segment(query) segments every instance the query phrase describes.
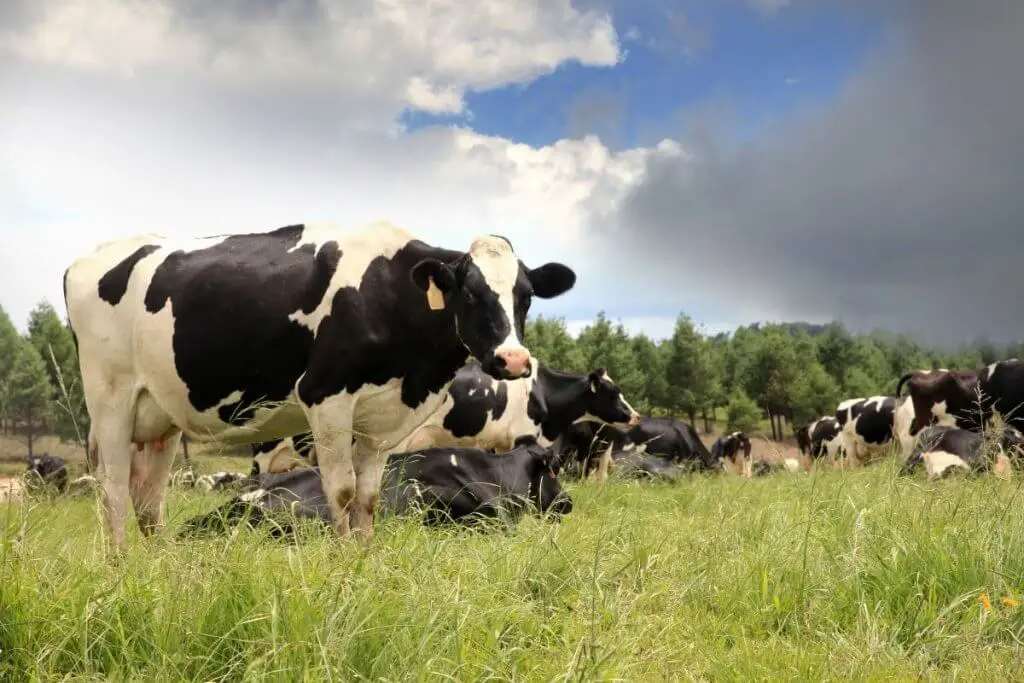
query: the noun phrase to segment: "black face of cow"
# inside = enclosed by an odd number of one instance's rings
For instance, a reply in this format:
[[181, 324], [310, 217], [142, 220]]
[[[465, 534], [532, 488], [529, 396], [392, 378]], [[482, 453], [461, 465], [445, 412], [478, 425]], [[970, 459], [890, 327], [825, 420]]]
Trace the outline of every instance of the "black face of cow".
[[456, 331], [469, 351], [480, 363], [483, 370], [496, 379], [515, 379], [531, 376], [534, 364], [530, 353], [522, 343], [526, 318], [533, 296], [548, 299], [563, 294], [574, 286], [576, 277], [571, 269], [561, 263], [550, 263], [532, 270], [528, 269], [516, 257], [507, 240], [498, 236], [475, 240], [470, 252], [451, 265], [434, 259], [426, 259], [416, 264], [411, 273], [413, 282], [426, 293], [431, 307], [435, 309], [449, 308], [454, 315]]
[[530, 484], [530, 498], [541, 512], [552, 512], [559, 516], [571, 513], [573, 508], [572, 500], [568, 493], [562, 490], [558, 478], [561, 468], [560, 456], [551, 449], [535, 446], [531, 446], [530, 451], [534, 458], [535, 471]]
[[624, 398], [619, 387], [607, 374], [602, 367], [588, 375], [590, 387], [590, 393], [587, 412], [598, 419], [615, 427], [624, 429], [640, 424], [641, 417]]

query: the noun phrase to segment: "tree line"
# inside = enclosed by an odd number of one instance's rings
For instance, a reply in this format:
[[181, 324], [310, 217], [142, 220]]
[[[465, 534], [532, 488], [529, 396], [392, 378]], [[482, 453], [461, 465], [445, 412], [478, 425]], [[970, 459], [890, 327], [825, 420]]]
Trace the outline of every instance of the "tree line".
[[[838, 322], [822, 325], [803, 323], [756, 324], [738, 328], [734, 333], [705, 336], [685, 313], [678, 316], [672, 337], [657, 342], [644, 334], [630, 335], [621, 323], [612, 323], [603, 312], [575, 337], [568, 332], [564, 319], [538, 317], [527, 324], [525, 342], [537, 358], [556, 370], [584, 374], [602, 366], [619, 385], [632, 405], [644, 415], [681, 417], [709, 432], [716, 416], [722, 415], [727, 429], [754, 431], [767, 416], [774, 439], [783, 438], [785, 425], [800, 425], [820, 415], [831, 413], [843, 398], [892, 393], [899, 375], [914, 368], [974, 369], [997, 360], [1021, 355], [1024, 344], [997, 345], [982, 339], [949, 351], [928, 347], [910, 337], [882, 332], [855, 335]], [[84, 445], [89, 426], [75, 344], [70, 326], [45, 299], [30, 312], [26, 334], [20, 335], [6, 311], [0, 305], [0, 424], [4, 433], [17, 432], [27, 437], [30, 454], [34, 437], [44, 433]]]
[[630, 335], [621, 323], [613, 323], [602, 313], [574, 339], [562, 318], [538, 318], [528, 323], [525, 342], [536, 356], [555, 369], [582, 374], [603, 366], [638, 411], [645, 415], [681, 417], [708, 432], [716, 415], [724, 415], [726, 429], [754, 431], [765, 417], [769, 420], [773, 440], [785, 437], [784, 424], [800, 426], [822, 415], [834, 413], [837, 404], [845, 398], [892, 394], [899, 377], [912, 369], [975, 369], [997, 360], [1019, 356], [1024, 344], [997, 345], [983, 338], [946, 351], [927, 346], [907, 335], [879, 331], [863, 334], [850, 333], [839, 321], [827, 324], [791, 323], [756, 324], [739, 328], [731, 334], [703, 335], [688, 315], [679, 314], [671, 338], [656, 342], [644, 334]]

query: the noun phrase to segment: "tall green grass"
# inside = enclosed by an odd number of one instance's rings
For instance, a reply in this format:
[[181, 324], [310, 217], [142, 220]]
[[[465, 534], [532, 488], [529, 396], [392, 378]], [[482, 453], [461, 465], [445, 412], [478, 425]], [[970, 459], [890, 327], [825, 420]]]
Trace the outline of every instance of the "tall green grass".
[[[115, 567], [104, 560], [95, 500], [79, 499], [10, 507], [0, 513], [0, 679], [157, 680], [648, 680], [997, 679], [1020, 678], [1024, 615], [1002, 598], [1024, 600], [1024, 510], [1016, 481], [987, 477], [937, 482], [895, 477], [893, 465], [883, 463], [861, 471], [774, 476], [747, 481], [732, 477], [695, 477], [678, 485], [621, 483], [571, 487], [576, 510], [558, 525], [528, 517], [512, 532], [483, 533], [424, 529], [409, 521], [381, 520], [369, 551], [309, 532], [294, 545], [251, 532], [179, 543], [170, 532], [148, 543], [135, 534], [124, 562]], [[169, 501], [171, 531], [188, 516], [214, 507], [224, 496], [174, 492]]]

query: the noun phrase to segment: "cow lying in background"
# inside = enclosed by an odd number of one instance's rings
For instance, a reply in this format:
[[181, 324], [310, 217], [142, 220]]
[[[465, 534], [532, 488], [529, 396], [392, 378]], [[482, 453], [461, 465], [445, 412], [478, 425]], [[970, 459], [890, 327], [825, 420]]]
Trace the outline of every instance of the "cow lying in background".
[[977, 473], [991, 470], [1002, 475], [1009, 475], [1011, 471], [1008, 455], [1012, 454], [1019, 457], [1024, 447], [1024, 436], [1017, 429], [1010, 427], [1004, 428], [995, 444], [998, 450], [991, 459], [985, 451], [985, 439], [980, 433], [950, 426], [929, 426], [920, 432], [917, 444], [900, 470], [901, 475], [910, 475], [923, 465], [930, 479], [942, 478], [956, 471]]
[[[530, 505], [543, 513], [567, 514], [572, 511], [572, 499], [561, 489], [558, 479], [560, 461], [552, 451], [527, 438], [510, 451], [495, 453], [476, 448], [437, 448], [391, 455], [382, 478], [381, 513], [402, 515], [419, 508], [425, 509], [424, 524], [433, 525], [451, 521], [468, 522], [476, 519], [500, 517], [505, 511], [515, 520]], [[193, 518], [184, 524], [181, 536], [205, 530], [223, 530], [244, 521], [252, 528], [277, 515], [292, 513], [295, 518], [317, 520], [329, 524], [329, 511], [321, 483], [319, 469], [310, 467], [272, 475], [260, 475], [258, 488], [240, 495], [212, 512]], [[293, 529], [289, 521], [282, 521], [271, 534], [291, 533]]]
[[784, 458], [770, 462], [763, 460], [756, 463], [753, 467], [753, 476], [765, 476], [777, 472], [785, 471], [791, 473], [799, 472], [802, 468], [799, 460], [795, 458]]
[[659, 456], [633, 451], [621, 451], [612, 455], [615, 465], [616, 476], [625, 479], [659, 480], [673, 482], [678, 481], [686, 472], [683, 468]]
[[752, 476], [752, 445], [750, 439], [744, 432], [737, 431], [732, 433], [720, 436], [713, 444], [710, 452], [712, 458], [715, 462], [727, 460], [735, 466], [740, 465], [740, 473], [748, 478]]
[[305, 432], [294, 436], [251, 444], [253, 460], [250, 476], [257, 476], [261, 474], [272, 474], [284, 472], [306, 465], [313, 466], [317, 465], [314, 442], [311, 432]]
[[61, 458], [45, 453], [39, 456], [27, 456], [27, 469], [24, 476], [26, 487], [31, 490], [41, 486], [55, 487], [58, 492], [65, 493], [68, 488], [68, 473], [66, 462]]

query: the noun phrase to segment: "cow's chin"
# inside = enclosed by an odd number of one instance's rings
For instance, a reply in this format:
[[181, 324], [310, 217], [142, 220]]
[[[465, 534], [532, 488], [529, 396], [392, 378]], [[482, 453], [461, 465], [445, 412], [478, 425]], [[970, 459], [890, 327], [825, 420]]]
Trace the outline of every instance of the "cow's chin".
[[493, 354], [488, 354], [485, 360], [480, 361], [481, 369], [488, 375], [497, 380], [507, 380], [526, 379], [532, 377], [535, 367], [535, 362], [532, 358], [527, 365], [527, 370], [525, 374], [518, 376], [513, 376]]

